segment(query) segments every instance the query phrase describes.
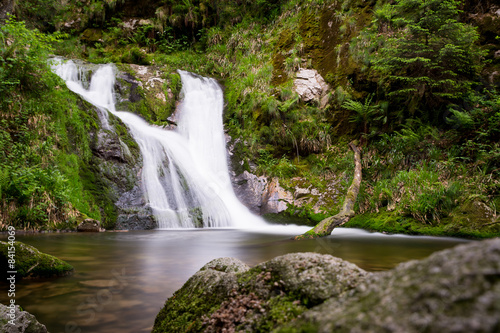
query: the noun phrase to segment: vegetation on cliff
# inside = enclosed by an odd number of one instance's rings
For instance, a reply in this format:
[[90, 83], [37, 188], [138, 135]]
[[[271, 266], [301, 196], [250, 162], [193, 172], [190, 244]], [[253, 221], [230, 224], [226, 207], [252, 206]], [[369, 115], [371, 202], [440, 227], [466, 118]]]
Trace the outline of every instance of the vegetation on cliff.
[[[351, 224], [379, 230], [413, 233], [417, 230], [476, 237], [498, 235], [500, 231], [497, 210], [500, 205], [500, 96], [498, 92], [499, 48], [500, 19], [490, 1], [384, 0], [375, 1], [283, 0], [236, 1], [214, 0], [143, 0], [139, 2], [124, 0], [70, 0], [63, 6], [56, 0], [45, 1], [29, 0], [17, 4], [15, 11], [31, 27], [50, 33], [57, 31], [66, 33], [54, 47], [54, 53], [99, 62], [121, 63], [125, 70], [129, 64], [152, 65], [168, 74], [164, 90], [176, 94], [178, 82], [174, 71], [179, 68], [218, 78], [224, 84], [226, 101], [225, 124], [244, 169], [280, 179], [280, 184], [291, 191], [297, 184], [322, 191], [334, 183], [340, 195], [318, 204], [313, 197], [299, 205], [290, 204], [287, 213], [312, 218], [338, 213], [342, 206], [341, 198], [350, 184], [354, 163], [346, 143], [357, 138], [362, 146], [363, 181], [355, 208], [356, 213], [371, 219], [352, 219]], [[299, 68], [317, 69], [330, 88], [321, 98], [306, 101], [295, 91], [294, 82]], [[39, 93], [55, 98], [66, 90], [31, 85], [29, 91], [16, 89], [19, 82], [6, 76], [9, 60], [2, 62], [2, 86], [25, 95]], [[158, 124], [165, 124], [174, 104], [173, 99], [164, 110], [157, 110], [158, 105], [146, 103], [137, 111]], [[86, 202], [77, 207], [73, 199], [51, 199], [58, 210], [68, 202], [92, 218], [100, 218], [91, 196], [82, 195]], [[3, 107], [26, 111], [24, 99], [18, 108], [14, 99], [5, 99]], [[54, 168], [64, 176], [66, 162], [51, 156]], [[29, 194], [25, 201], [15, 203], [31, 214]], [[84, 165], [88, 151], [83, 143], [78, 159]], [[2, 52], [7, 52], [11, 38], [4, 34]], [[92, 115], [73, 111], [92, 125]], [[54, 215], [41, 214], [41, 225], [52, 220]], [[84, 186], [77, 185], [70, 189], [76, 193], [87, 193]], [[14, 128], [15, 124], [5, 123], [3, 129]], [[2, 199], [7, 208], [13, 200]], [[36, 56], [40, 63], [47, 52]], [[3, 221], [12, 221], [14, 215], [8, 215]], [[47, 207], [42, 205], [38, 212], [47, 212]], [[26, 167], [11, 166], [13, 170], [22, 170]], [[47, 164], [40, 164], [40, 169], [47, 170]], [[28, 180], [29, 185], [42, 181]], [[65, 97], [76, 103], [75, 97]], [[41, 194], [52, 192], [40, 189]]]

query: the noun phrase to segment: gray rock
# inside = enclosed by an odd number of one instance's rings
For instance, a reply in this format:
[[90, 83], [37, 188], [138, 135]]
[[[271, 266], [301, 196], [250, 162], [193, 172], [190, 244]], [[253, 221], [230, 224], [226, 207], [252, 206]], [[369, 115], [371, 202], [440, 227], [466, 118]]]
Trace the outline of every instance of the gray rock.
[[303, 314], [301, 319], [283, 328], [280, 332], [300, 332], [306, 327], [315, 332], [466, 332], [499, 332], [500, 326], [500, 238], [481, 242], [474, 242], [436, 253], [424, 260], [404, 263], [390, 271], [372, 275], [359, 285], [350, 293], [338, 298], [332, 298]]
[[237, 259], [229, 258], [216, 259], [208, 263], [187, 281], [185, 285], [170, 298], [156, 318], [153, 332], [185, 332], [189, 326], [189, 332], [204, 332], [267, 331], [271, 328], [292, 319], [312, 306], [318, 304], [331, 297], [339, 296], [358, 285], [363, 279], [370, 275], [353, 264], [331, 256], [312, 253], [297, 253], [281, 256], [256, 266], [252, 269]]
[[77, 231], [80, 232], [98, 232], [102, 231], [101, 229], [100, 222], [96, 220], [92, 219], [86, 219], [80, 223], [77, 227]]
[[255, 331], [294, 332], [499, 332], [500, 324], [500, 239], [473, 242], [433, 254], [427, 259], [404, 263], [390, 271], [379, 273], [367, 273], [353, 264], [331, 256], [312, 253], [294, 253], [278, 257], [249, 269], [237, 259], [225, 258], [215, 260], [207, 264], [168, 300], [156, 319], [153, 332], [178, 332], [188, 330], [192, 332], [251, 332]]
[[355, 287], [363, 280], [372, 274], [363, 270], [354, 264], [333, 256], [314, 253], [291, 253], [273, 259], [256, 267], [270, 273], [281, 281], [282, 288], [289, 293], [295, 293], [308, 300], [309, 304], [318, 304], [329, 298], [338, 296]]
[[294, 89], [299, 95], [302, 100], [306, 102], [312, 101], [314, 100], [321, 104], [321, 107], [324, 107], [328, 101], [328, 100], [324, 98], [329, 88], [323, 78], [316, 70], [312, 69], [299, 69], [296, 75], [296, 79], [294, 81]]
[[123, 151], [123, 144], [116, 133], [107, 131], [100, 130], [97, 135], [97, 142], [94, 148], [94, 153], [105, 160], [117, 160], [121, 162], [125, 162], [125, 157]]
[[[20, 307], [16, 306], [12, 309], [5, 305], [0, 304], [0, 333], [46, 333], [48, 332], [45, 326], [36, 320], [35, 316], [25, 311], [21, 311]], [[15, 319], [11, 319], [10, 315], [13, 315]], [[14, 325], [8, 322], [13, 320]]]

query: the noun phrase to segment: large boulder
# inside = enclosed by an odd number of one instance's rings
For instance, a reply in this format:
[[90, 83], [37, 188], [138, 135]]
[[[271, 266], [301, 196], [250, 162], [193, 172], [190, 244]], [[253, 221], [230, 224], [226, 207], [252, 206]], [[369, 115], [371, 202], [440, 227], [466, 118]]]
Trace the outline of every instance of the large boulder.
[[368, 273], [354, 265], [333, 256], [310, 253], [293, 253], [278, 257], [250, 269], [237, 259], [225, 258], [215, 260], [207, 264], [167, 301], [155, 321], [153, 332], [309, 332], [499, 332], [500, 324], [500, 239], [473, 242], [433, 254], [425, 260], [405, 262], [390, 271], [379, 273]]
[[47, 333], [46, 326], [38, 322], [34, 315], [22, 310], [19, 306], [10, 305], [10, 307], [2, 304], [0, 304], [0, 332], [5, 333]]
[[412, 261], [402, 264], [390, 271], [373, 275], [369, 277], [349, 294], [339, 298], [332, 298], [303, 314], [300, 319], [282, 328], [278, 332], [304, 332], [305, 328], [315, 332], [441, 332], [498, 332], [500, 328], [500, 239], [476, 242], [439, 252], [421, 261]]
[[32, 246], [19, 242], [14, 242], [15, 251], [9, 251], [9, 249], [13, 247], [7, 242], [0, 241], [0, 261], [2, 269], [0, 272], [0, 276], [4, 282], [5, 280], [5, 274], [7, 274], [7, 270], [2, 268], [9, 268], [9, 254], [13, 252], [15, 260], [14, 269], [11, 269], [17, 271], [16, 279], [27, 278], [44, 278], [69, 275], [73, 272], [73, 267], [64, 261], [57, 258], [51, 255], [40, 252], [40, 251]]
[[251, 269], [239, 260], [230, 258], [217, 259], [206, 264], [203, 268], [187, 281], [185, 285], [170, 298], [156, 318], [153, 332], [202, 332], [269, 331], [278, 325], [287, 322], [311, 307], [321, 303], [331, 297], [337, 297], [354, 287], [370, 274], [350, 263], [331, 256], [312, 253], [294, 253], [275, 258]]

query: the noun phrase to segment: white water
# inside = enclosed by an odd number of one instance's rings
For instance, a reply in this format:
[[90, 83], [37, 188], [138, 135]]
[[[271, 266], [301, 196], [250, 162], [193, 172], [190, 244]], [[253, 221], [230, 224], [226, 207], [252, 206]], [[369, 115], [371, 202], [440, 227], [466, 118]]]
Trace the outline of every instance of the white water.
[[135, 114], [115, 110], [114, 86], [115, 82], [115, 71], [113, 65], [102, 65], [95, 70], [87, 87], [84, 77], [84, 70], [72, 61], [55, 60], [52, 67], [55, 73], [65, 80], [69, 89], [73, 91], [98, 108], [103, 129], [112, 130], [107, 112], [119, 117], [128, 127], [132, 136], [139, 145], [143, 159], [142, 184], [146, 199], [153, 211], [160, 229], [166, 228], [221, 227], [256, 228], [266, 225], [261, 219], [251, 213], [236, 197], [233, 191], [229, 177], [222, 120], [223, 102], [222, 91], [215, 80], [195, 76], [187, 72], [181, 71], [183, 101], [180, 106], [178, 129], [172, 132], [150, 125]]

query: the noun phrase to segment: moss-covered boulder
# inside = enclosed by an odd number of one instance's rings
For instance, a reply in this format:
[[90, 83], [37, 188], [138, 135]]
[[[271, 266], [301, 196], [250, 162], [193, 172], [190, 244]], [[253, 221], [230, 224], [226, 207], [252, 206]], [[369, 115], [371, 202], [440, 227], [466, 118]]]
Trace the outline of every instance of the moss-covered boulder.
[[[15, 271], [17, 271], [16, 277], [17, 279], [26, 278], [43, 278], [63, 276], [70, 274], [73, 270], [73, 267], [67, 263], [53, 256], [41, 252], [32, 246], [19, 242], [14, 242], [15, 254]], [[0, 241], [0, 262], [2, 263], [1, 267], [9, 267], [9, 254], [9, 247], [13, 247], [9, 243]], [[0, 275], [3, 279], [7, 273], [7, 270], [1, 270]]]
[[46, 333], [48, 332], [45, 326], [37, 321], [34, 315], [22, 310], [19, 306], [12, 305], [11, 307], [5, 306], [7, 305], [0, 304], [0, 332], [5, 333], [17, 333], [21, 332], [26, 333]]
[[368, 273], [352, 264], [332, 256], [309, 253], [294, 253], [278, 257], [250, 269], [238, 260], [229, 258], [218, 259], [208, 263], [168, 300], [156, 319], [153, 332], [358, 332], [497, 332], [500, 326], [500, 239], [473, 242], [433, 254], [425, 260], [405, 262], [389, 272]]
[[321, 303], [331, 297], [336, 297], [355, 287], [363, 279], [370, 274], [350, 263], [331, 256], [312, 253], [294, 253], [275, 258], [251, 269], [239, 260], [228, 258], [217, 259], [206, 264], [203, 268], [187, 281], [185, 285], [170, 298], [156, 318], [153, 332], [220, 332], [225, 330], [229, 332], [242, 331], [268, 332], [277, 326], [286, 323], [313, 306]]
[[304, 313], [300, 319], [281, 328], [277, 332], [439, 332], [498, 332], [500, 325], [500, 239], [474, 242], [436, 253], [423, 260], [404, 263], [392, 270], [370, 276], [350, 293], [338, 298], [331, 298], [322, 304]]

